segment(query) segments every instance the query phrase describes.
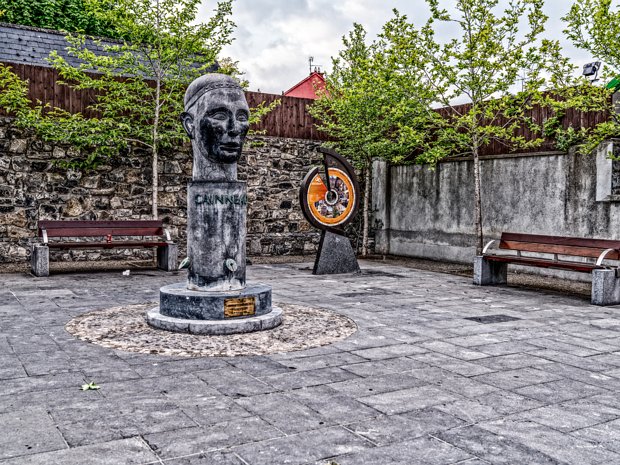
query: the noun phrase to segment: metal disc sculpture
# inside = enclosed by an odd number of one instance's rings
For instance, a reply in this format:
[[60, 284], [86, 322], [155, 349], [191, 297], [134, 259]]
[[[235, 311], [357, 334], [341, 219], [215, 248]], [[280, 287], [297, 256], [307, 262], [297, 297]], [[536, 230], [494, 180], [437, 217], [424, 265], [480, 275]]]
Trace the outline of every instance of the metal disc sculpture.
[[322, 231], [319, 249], [315, 262], [313, 274], [333, 274], [359, 272], [359, 266], [349, 239], [344, 234], [344, 227], [352, 221], [359, 208], [359, 184], [353, 167], [348, 161], [332, 149], [322, 147], [318, 149], [323, 155], [323, 165], [312, 168], [303, 179], [299, 193], [299, 199], [304, 216], [311, 225]]

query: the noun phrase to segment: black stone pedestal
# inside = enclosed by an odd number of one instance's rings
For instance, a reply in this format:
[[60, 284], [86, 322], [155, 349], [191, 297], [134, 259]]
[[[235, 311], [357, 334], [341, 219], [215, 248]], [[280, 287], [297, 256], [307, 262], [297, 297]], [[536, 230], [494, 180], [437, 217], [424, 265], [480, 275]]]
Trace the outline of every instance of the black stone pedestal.
[[154, 327], [171, 331], [210, 335], [222, 335], [257, 331], [274, 328], [282, 322], [282, 310], [272, 307], [271, 286], [255, 283], [246, 284], [246, 212], [247, 196], [245, 183], [234, 181], [191, 181], [188, 186], [188, 253], [190, 260], [187, 283], [181, 283], [165, 286], [160, 289], [160, 306], [149, 310], [146, 317], [148, 324]]
[[282, 322], [282, 310], [272, 307], [271, 294], [271, 287], [263, 284], [251, 284], [238, 291], [196, 291], [188, 289], [185, 283], [178, 283], [160, 288], [160, 306], [147, 312], [147, 321], [149, 325], [161, 329], [178, 332], [186, 332], [194, 334], [222, 335], [257, 331], [274, 328]]
[[259, 316], [270, 312], [272, 307], [271, 295], [272, 295], [271, 287], [263, 284], [250, 284], [240, 291], [232, 292], [206, 292], [189, 290], [184, 283], [177, 283], [160, 288], [160, 313], [172, 317], [190, 319], [213, 320], [221, 320], [226, 318], [225, 311], [226, 302], [242, 299], [247, 303], [251, 303], [253, 310], [252, 316]]
[[160, 329], [176, 332], [204, 335], [225, 335], [252, 332], [273, 329], [281, 324], [283, 313], [281, 309], [277, 307], [273, 307], [270, 312], [259, 316], [219, 320], [195, 320], [182, 318], [178, 318], [162, 315], [159, 311], [159, 306], [148, 311], [146, 316], [147, 322], [150, 326]]
[[360, 268], [356, 258], [355, 253], [349, 239], [347, 237], [327, 231], [323, 231], [321, 237], [319, 248], [315, 262], [313, 272], [314, 275], [351, 273], [360, 272]]
[[187, 252], [191, 260], [188, 276], [188, 288], [195, 290], [214, 291], [240, 290], [245, 286], [246, 264], [246, 207], [247, 201], [246, 184], [242, 182], [193, 181], [188, 184], [188, 201]]

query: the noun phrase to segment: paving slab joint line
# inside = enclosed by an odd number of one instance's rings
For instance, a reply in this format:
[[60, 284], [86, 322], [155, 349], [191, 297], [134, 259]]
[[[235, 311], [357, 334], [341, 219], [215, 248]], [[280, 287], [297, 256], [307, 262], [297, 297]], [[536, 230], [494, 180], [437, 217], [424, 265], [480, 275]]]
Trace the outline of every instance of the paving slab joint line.
[[[550, 402], [546, 400], [542, 401], [518, 392], [512, 389], [510, 389], [507, 391], [520, 396], [522, 396], [532, 400], [543, 403], [543, 405], [538, 407], [534, 407], [530, 409], [520, 410], [518, 413], [526, 412], [540, 408], [549, 406], [558, 405], [569, 402], [586, 400], [596, 396], [601, 395], [601, 393], [594, 393], [584, 397], [581, 396], [573, 398], [559, 400]], [[611, 392], [615, 393], [617, 391], [614, 389], [609, 389], [598, 386], [594, 384], [589, 384], [584, 381], [579, 381], [585, 384], [595, 387], [603, 389], [611, 393]], [[528, 385], [523, 387], [529, 387]], [[565, 379], [570, 379], [568, 378], [562, 378]]]
[[360, 438], [366, 442], [370, 443], [373, 447], [379, 447], [378, 443], [376, 443], [369, 438], [366, 437], [362, 435], [344, 425], [340, 425], [342, 428]]
[[[268, 424], [282, 434], [281, 438], [282, 437], [287, 437], [292, 435], [290, 434], [288, 434], [282, 430], [277, 426], [270, 423], [269, 421], [265, 420]], [[254, 441], [252, 442], [256, 442], [258, 441]], [[259, 417], [260, 419], [260, 416]]]
[[[546, 424], [540, 423], [534, 419], [528, 420], [544, 428], [548, 428], [565, 435], [570, 435], [575, 432], [583, 429], [590, 428], [598, 427], [605, 424], [609, 422], [618, 421], [619, 417], [612, 418], [613, 419], [599, 423], [597, 423], [571, 430], [567, 431], [564, 431], [557, 429], [554, 427]], [[614, 451], [605, 447], [604, 443], [599, 442], [596, 447], [601, 447], [614, 453]], [[586, 441], [592, 442], [592, 440], [588, 440]]]
[[161, 458], [159, 453], [152, 447], [150, 443], [144, 436], [140, 435], [138, 436], [140, 439], [156, 457], [158, 461], [156, 462], [149, 462], [149, 464], [156, 464], [165, 465], [162, 458]]
[[141, 465], [165, 465], [159, 458], [157, 461], [144, 463], [140, 464]]
[[[344, 427], [348, 429], [349, 424], [350, 425], [354, 425], [362, 422], [366, 422], [379, 419], [386, 415], [381, 412], [377, 411], [377, 415], [369, 416], [370, 417], [365, 417], [345, 423], [341, 423], [334, 426], [340, 426]], [[372, 407], [368, 406], [370, 408], [374, 410]]]
[[54, 427], [58, 432], [58, 433], [62, 439], [68, 449], [70, 449], [71, 448], [61, 431], [58, 427], [57, 423], [52, 416], [50, 411], [46, 410], [47, 415], [50, 419]]
[[251, 464], [243, 459], [240, 455], [233, 451], [232, 450], [232, 454], [238, 459], [245, 465], [251, 465]]
[[[514, 392], [511, 390], [507, 390], [505, 391], [516, 394], [527, 398], [537, 402], [540, 402], [544, 405], [541, 405], [527, 409], [516, 411], [517, 412], [505, 413], [498, 412], [497, 416], [495, 416], [488, 418], [482, 418], [479, 420], [474, 422], [456, 426], [447, 430], [464, 428], [468, 426], [475, 426], [481, 423], [498, 420], [508, 416], [517, 414], [521, 414], [545, 407], [557, 404], [548, 404], [533, 398]], [[566, 400], [556, 403], [559, 404], [570, 401], [571, 400]], [[549, 425], [540, 424], [540, 426], [547, 427]], [[565, 432], [560, 431], [561, 433], [566, 434]], [[530, 421], [536, 422], [532, 420]]]
[[275, 387], [271, 385], [265, 381], [250, 373], [249, 373], [242, 369], [237, 369], [239, 368], [235, 367], [233, 369], [242, 371], [244, 373], [253, 379], [266, 386], [271, 387], [269, 388], [273, 388]]
[[[482, 458], [471, 452], [463, 449], [455, 445], [435, 436], [431, 433], [429, 433], [428, 436], [429, 437], [439, 441], [463, 452], [468, 455], [470, 455], [478, 459], [483, 460]], [[471, 460], [471, 458], [467, 459], [465, 460]]]
[[[197, 457], [203, 454], [204, 454], [226, 450], [227, 449], [216, 449], [211, 451], [199, 450], [201, 451], [195, 453], [177, 456], [171, 457], [164, 459], [167, 461], [174, 461], [193, 457]], [[161, 460], [158, 462], [148, 462], [150, 463], [146, 465], [149, 465], [159, 463], [163, 464], [163, 459], [159, 459]]]

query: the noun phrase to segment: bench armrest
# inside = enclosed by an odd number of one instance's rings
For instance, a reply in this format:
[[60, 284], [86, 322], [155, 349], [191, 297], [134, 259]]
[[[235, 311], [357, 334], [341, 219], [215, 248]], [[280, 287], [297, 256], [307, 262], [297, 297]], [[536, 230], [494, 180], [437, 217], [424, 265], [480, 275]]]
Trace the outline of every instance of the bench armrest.
[[608, 254], [612, 252], [617, 251], [617, 249], [610, 248], [605, 250], [598, 256], [596, 263], [597, 266], [602, 266], [602, 263], [605, 258]]
[[482, 255], [486, 255], [488, 250], [497, 240], [492, 240], [488, 242], [483, 249], [482, 254]]
[[172, 242], [170, 232], [167, 228], [165, 228], [163, 229], [165, 237], [167, 242]]
[[47, 231], [45, 227], [42, 227], [41, 229], [41, 233], [44, 246], [48, 244], [48, 238]]

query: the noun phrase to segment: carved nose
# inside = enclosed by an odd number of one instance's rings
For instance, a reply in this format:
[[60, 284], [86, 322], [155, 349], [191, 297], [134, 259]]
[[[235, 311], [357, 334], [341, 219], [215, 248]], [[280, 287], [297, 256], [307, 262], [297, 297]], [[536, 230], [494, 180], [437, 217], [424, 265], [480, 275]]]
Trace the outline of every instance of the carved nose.
[[228, 131], [229, 135], [231, 135], [235, 136], [240, 134], [241, 132], [241, 125], [237, 122], [235, 120], [231, 120], [229, 124]]

